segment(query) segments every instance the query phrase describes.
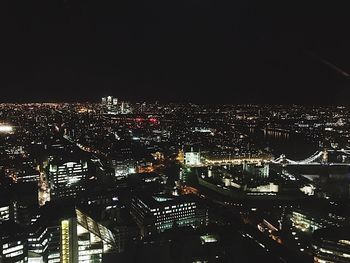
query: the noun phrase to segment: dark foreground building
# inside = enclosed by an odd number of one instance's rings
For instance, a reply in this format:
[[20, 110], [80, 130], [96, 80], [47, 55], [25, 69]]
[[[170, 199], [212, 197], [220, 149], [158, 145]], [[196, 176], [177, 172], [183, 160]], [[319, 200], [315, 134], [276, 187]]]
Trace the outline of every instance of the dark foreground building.
[[345, 263], [350, 262], [350, 228], [346, 227], [342, 227], [340, 228], [328, 228], [322, 229], [315, 231], [313, 238], [314, 262], [317, 263]]

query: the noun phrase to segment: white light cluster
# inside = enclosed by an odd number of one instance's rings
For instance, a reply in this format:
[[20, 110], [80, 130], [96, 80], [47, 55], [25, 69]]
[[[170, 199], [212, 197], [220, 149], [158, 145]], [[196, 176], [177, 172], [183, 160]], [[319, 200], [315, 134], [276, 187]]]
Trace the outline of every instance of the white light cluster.
[[13, 127], [9, 125], [4, 124], [0, 124], [0, 133], [11, 133], [13, 131]]

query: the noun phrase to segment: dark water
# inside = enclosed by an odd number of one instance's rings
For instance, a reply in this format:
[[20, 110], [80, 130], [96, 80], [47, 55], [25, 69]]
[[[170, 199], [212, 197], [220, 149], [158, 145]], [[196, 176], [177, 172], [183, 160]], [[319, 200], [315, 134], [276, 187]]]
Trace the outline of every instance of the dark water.
[[254, 143], [260, 147], [269, 149], [273, 155], [277, 157], [281, 155], [281, 154], [285, 154], [287, 158], [294, 160], [302, 160], [307, 158], [312, 155], [315, 151], [319, 150], [317, 143], [301, 135], [296, 133], [292, 133], [277, 131], [270, 131], [264, 132], [263, 130], [255, 128], [257, 129], [250, 129], [249, 133], [253, 143]]

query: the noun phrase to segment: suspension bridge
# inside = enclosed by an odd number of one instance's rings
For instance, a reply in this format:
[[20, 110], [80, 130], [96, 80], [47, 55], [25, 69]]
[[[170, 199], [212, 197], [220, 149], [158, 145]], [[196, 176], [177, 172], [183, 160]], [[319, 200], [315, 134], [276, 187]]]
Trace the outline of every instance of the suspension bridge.
[[332, 164], [339, 165], [346, 165], [350, 166], [350, 163], [344, 162], [344, 157], [342, 162], [338, 162], [334, 163], [333, 162], [329, 162], [329, 158], [328, 158], [330, 153], [338, 154], [342, 156], [349, 156], [350, 158], [350, 150], [342, 149], [340, 150], [329, 150], [317, 151], [309, 157], [303, 160], [297, 160], [299, 161], [292, 160], [288, 158], [283, 154], [277, 158], [270, 161], [272, 164], [291, 165], [316, 165], [325, 164], [334, 165]]

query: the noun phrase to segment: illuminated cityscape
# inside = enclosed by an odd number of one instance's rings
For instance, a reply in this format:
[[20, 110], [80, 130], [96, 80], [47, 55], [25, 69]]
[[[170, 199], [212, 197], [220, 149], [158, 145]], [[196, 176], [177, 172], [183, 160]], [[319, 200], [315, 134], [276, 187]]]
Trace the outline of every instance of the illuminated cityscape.
[[[99, 103], [37, 103], [0, 105], [2, 127], [1, 140], [1, 201], [0, 205], [1, 255], [3, 262], [140, 262], [142, 258], [150, 259], [155, 252], [160, 262], [232, 262], [237, 259], [241, 262], [260, 260], [272, 262], [348, 262], [350, 255], [348, 232], [349, 225], [350, 167], [350, 108], [336, 107], [229, 105], [171, 104], [122, 102], [109, 96]], [[119, 110], [120, 102], [129, 110]]]
[[344, 1], [181, 0], [175, 1], [153, 0], [118, 1], [112, 0], [1, 0], [0, 99], [0, 263], [253, 263], [258, 262], [281, 263], [350, 263], [350, 20], [348, 4]]

